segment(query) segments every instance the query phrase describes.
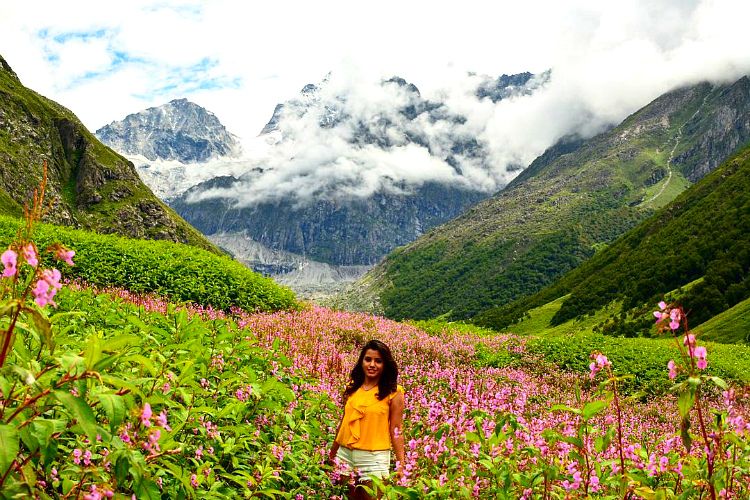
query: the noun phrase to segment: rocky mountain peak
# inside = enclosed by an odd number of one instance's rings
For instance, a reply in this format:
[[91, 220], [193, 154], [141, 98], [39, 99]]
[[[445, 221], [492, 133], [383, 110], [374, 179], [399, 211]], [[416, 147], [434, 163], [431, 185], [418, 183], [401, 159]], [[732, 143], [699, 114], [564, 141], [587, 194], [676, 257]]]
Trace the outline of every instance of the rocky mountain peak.
[[158, 107], [153, 107], [137, 113], [131, 114], [121, 121], [115, 121], [97, 130], [96, 135], [104, 143], [123, 154], [144, 156], [150, 160], [177, 160], [184, 163], [204, 162], [213, 158], [238, 155], [240, 150], [239, 139], [229, 132], [213, 113], [183, 97]]
[[12, 69], [5, 59], [0, 55], [0, 71], [2, 71], [7, 72], [10, 76], [16, 80], [20, 80], [19, 79], [17, 75]]

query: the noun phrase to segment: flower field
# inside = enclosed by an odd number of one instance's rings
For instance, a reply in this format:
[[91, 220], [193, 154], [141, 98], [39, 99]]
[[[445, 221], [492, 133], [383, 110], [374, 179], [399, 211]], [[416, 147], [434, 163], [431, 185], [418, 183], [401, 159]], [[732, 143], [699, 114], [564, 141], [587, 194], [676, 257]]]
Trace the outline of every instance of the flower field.
[[[572, 353], [591, 358], [588, 372], [565, 371], [539, 352], [539, 340], [512, 335], [489, 335], [463, 327], [423, 328], [376, 317], [317, 308], [262, 313], [197, 305], [177, 305], [155, 295], [140, 295], [118, 288], [94, 288], [78, 282], [63, 283], [58, 269], [44, 267], [43, 252], [72, 267], [76, 253], [56, 244], [42, 251], [23, 237], [3, 252], [0, 292], [0, 498], [295, 498], [337, 498], [346, 491], [338, 470], [324, 463], [341, 413], [341, 393], [362, 345], [375, 337], [389, 344], [400, 366], [400, 383], [406, 388], [405, 433], [407, 448], [403, 474], [387, 485], [377, 484], [388, 498], [666, 498], [747, 498], [750, 494], [750, 413], [745, 385], [731, 386], [711, 373], [712, 353], [687, 328], [683, 310], [661, 302], [655, 316], [665, 333], [675, 339], [674, 360], [649, 369], [675, 384], [671, 392], [645, 398], [627, 389], [631, 377], [618, 372], [603, 352]], [[642, 357], [648, 365], [649, 340], [643, 338]]]
[[[31, 422], [52, 421], [49, 431], [59, 439], [54, 450], [31, 451], [43, 447], [39, 434], [20, 439], [17, 461], [32, 456], [33, 484], [22, 472], [6, 474], [3, 492], [28, 490], [40, 497], [208, 497], [328, 498], [343, 495], [344, 488], [324, 461], [340, 415], [340, 394], [362, 343], [373, 337], [390, 344], [401, 367], [400, 383], [406, 387], [405, 430], [408, 451], [405, 476], [385, 490], [390, 497], [488, 498], [710, 498], [695, 410], [690, 418], [694, 444], [688, 453], [680, 435], [679, 400], [671, 394], [643, 402], [619, 397], [619, 421], [608, 386], [607, 359], [594, 359], [590, 375], [562, 371], [525, 349], [526, 338], [507, 335], [490, 337], [450, 330], [430, 334], [416, 327], [371, 316], [314, 308], [300, 311], [252, 314], [234, 310], [231, 322], [225, 313], [200, 307], [179, 308], [154, 296], [139, 296], [117, 289], [94, 291], [72, 283], [58, 295], [58, 349], [68, 348], [68, 359], [59, 360], [69, 374], [56, 377], [58, 415], [41, 413]], [[748, 411], [741, 388], [732, 391], [708, 390], [702, 401], [721, 417], [722, 446], [731, 452], [715, 462], [716, 498], [744, 498], [748, 491], [746, 439]], [[509, 353], [510, 362], [500, 369], [484, 366], [477, 356], [478, 350]], [[25, 402], [34, 397], [34, 383], [26, 389]], [[706, 418], [718, 419], [704, 407]], [[89, 413], [78, 402], [86, 402]]]

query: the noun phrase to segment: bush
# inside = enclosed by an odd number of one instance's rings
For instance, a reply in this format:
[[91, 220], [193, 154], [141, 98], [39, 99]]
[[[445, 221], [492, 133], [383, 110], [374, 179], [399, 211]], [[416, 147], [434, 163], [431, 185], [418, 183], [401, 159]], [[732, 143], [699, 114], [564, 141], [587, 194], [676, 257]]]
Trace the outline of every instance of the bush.
[[[553, 363], [562, 369], [584, 373], [589, 371], [590, 360], [588, 354], [595, 351], [605, 354], [613, 364], [615, 373], [619, 375], [633, 374], [633, 378], [625, 382], [623, 389], [629, 393], [641, 391], [650, 396], [666, 393], [673, 385], [664, 375], [669, 360], [678, 358], [679, 354], [673, 339], [618, 338], [595, 334], [588, 334], [571, 337], [554, 337], [530, 338], [525, 347], [530, 353], [542, 356], [546, 360]], [[750, 375], [745, 368], [750, 365], [750, 349], [742, 346], [715, 344], [708, 344], [710, 350], [716, 354], [712, 359], [711, 366], [714, 374], [725, 379], [745, 384], [750, 383]]]
[[[59, 241], [74, 250], [76, 266], [61, 270], [64, 278], [82, 280], [92, 285], [121, 287], [136, 293], [154, 293], [179, 302], [185, 301], [224, 310], [235, 306], [249, 311], [256, 310], [266, 311], [293, 308], [296, 304], [293, 292], [254, 272], [228, 257], [219, 256], [197, 248], [165, 241], [137, 240], [110, 235], [103, 235], [49, 225], [39, 224], [33, 237], [40, 249]], [[14, 237], [21, 222], [17, 219], [0, 217], [0, 244], [7, 245]]]

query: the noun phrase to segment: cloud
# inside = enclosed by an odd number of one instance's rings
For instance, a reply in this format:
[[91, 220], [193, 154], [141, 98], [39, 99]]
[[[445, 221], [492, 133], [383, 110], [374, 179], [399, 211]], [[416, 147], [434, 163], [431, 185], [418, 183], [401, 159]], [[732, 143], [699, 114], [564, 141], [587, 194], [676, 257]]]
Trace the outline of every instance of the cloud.
[[[560, 2], [538, 0], [485, 2], [479, 0], [420, 2], [381, 1], [366, 8], [361, 3], [339, 0], [318, 3], [286, 0], [259, 3], [230, 0], [198, 1], [121, 2], [31, 0], [0, 3], [0, 51], [26, 84], [75, 111], [91, 130], [138, 110], [184, 96], [214, 112], [231, 131], [251, 143], [270, 116], [275, 105], [295, 95], [303, 85], [332, 70], [331, 95], [348, 95], [347, 111], [353, 118], [376, 115], [397, 121], [401, 95], [378, 85], [382, 79], [398, 75], [417, 85], [425, 98], [443, 102], [451, 112], [466, 117], [462, 124], [424, 119], [392, 127], [392, 147], [385, 153], [372, 147], [350, 145], [353, 121], [334, 130], [316, 130], [313, 116], [286, 125], [297, 139], [252, 157], [250, 164], [266, 167], [265, 180], [255, 179], [247, 192], [273, 198], [274, 189], [313, 195], [331, 190], [332, 179], [341, 180], [352, 195], [387, 186], [395, 190], [432, 179], [492, 191], [512, 178], [518, 165], [526, 165], [561, 137], [575, 132], [587, 137], [620, 120], [671, 88], [703, 80], [730, 81], [750, 72], [750, 52], [744, 35], [750, 4], [744, 0], [678, 0], [606, 2], [587, 0]], [[527, 71], [539, 73], [549, 68], [553, 70], [551, 83], [531, 97], [493, 103], [476, 100], [471, 93], [480, 76]], [[489, 164], [463, 157], [459, 171], [444, 161], [444, 154], [426, 155], [427, 147], [401, 141], [397, 132], [414, 132], [416, 126], [432, 153], [450, 148], [449, 136], [475, 137], [491, 156]], [[314, 178], [317, 188], [303, 185]]]

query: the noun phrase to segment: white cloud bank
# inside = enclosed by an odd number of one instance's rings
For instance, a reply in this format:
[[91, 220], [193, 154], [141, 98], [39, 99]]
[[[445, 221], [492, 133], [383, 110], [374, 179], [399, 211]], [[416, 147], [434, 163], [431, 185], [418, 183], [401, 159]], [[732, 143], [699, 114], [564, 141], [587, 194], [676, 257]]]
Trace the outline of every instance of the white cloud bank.
[[[317, 81], [331, 70], [330, 96], [347, 95], [348, 112], [355, 116], [384, 115], [397, 120], [396, 105], [404, 98], [376, 83], [395, 74], [417, 85], [425, 98], [438, 100], [468, 120], [461, 125], [425, 121], [419, 124], [434, 151], [448, 146], [446, 137], [457, 134], [476, 137], [492, 154], [489, 168], [464, 158], [460, 175], [443, 160], [396, 136], [390, 151], [364, 146], [353, 149], [348, 139], [354, 131], [343, 126], [323, 135], [311, 117], [284, 124], [295, 140], [256, 155], [251, 164], [264, 164], [267, 173], [256, 175], [237, 197], [242, 204], [294, 192], [299, 198], [330, 196], [334, 188], [342, 196], [362, 195], [387, 185], [419, 184], [428, 180], [461, 183], [490, 191], [506, 183], [513, 176], [507, 165], [526, 165], [562, 136], [576, 132], [588, 136], [622, 119], [669, 89], [703, 80], [730, 81], [750, 72], [750, 48], [744, 35], [750, 7], [746, 0], [580, 1], [420, 2], [385, 0], [369, 5], [354, 1], [302, 2], [187, 1], [129, 2], [13, 0], [0, 4], [0, 51], [25, 84], [74, 110], [91, 130], [141, 109], [184, 96], [214, 112], [230, 130], [247, 140], [247, 151], [277, 104], [295, 95], [304, 84]], [[492, 75], [529, 71], [537, 73], [552, 68], [552, 82], [535, 96], [492, 103], [472, 98], [470, 72]]]

